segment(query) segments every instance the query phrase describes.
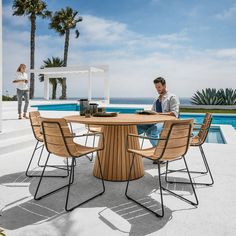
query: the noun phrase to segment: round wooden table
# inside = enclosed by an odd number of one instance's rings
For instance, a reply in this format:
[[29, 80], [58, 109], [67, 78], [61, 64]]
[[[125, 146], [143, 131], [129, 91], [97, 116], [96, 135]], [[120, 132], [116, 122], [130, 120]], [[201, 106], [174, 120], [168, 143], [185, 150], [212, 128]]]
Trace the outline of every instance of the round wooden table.
[[[104, 150], [99, 152], [101, 163], [103, 176], [105, 180], [114, 181], [127, 181], [129, 172], [132, 158], [131, 159], [131, 154], [127, 152], [126, 148], [127, 136], [130, 133], [137, 134], [137, 124], [152, 124], [176, 119], [178, 119], [172, 116], [162, 115], [150, 115], [128, 114], [118, 114], [118, 117], [94, 117], [86, 118], [82, 116], [77, 115], [64, 117], [67, 122], [74, 122], [83, 124], [94, 125], [102, 125], [102, 131], [104, 135]], [[136, 179], [142, 177], [144, 174], [144, 169], [142, 160], [141, 156], [134, 159], [134, 167], [131, 174], [131, 179]], [[128, 144], [130, 148], [135, 149], [140, 148], [138, 138], [131, 138]], [[93, 172], [94, 176], [101, 178], [97, 158], [95, 161]]]

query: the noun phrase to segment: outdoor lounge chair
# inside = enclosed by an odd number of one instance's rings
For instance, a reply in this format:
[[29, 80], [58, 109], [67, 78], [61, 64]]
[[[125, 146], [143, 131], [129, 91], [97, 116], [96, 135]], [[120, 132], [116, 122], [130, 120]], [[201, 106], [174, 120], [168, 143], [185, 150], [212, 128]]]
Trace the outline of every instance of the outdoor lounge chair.
[[[199, 147], [199, 148], [203, 162], [205, 166], [205, 171], [190, 171], [190, 173], [200, 174], [205, 175], [209, 173], [210, 179], [211, 179], [210, 182], [194, 182], [194, 184], [199, 185], [205, 185], [210, 186], [214, 184], [214, 180], [208, 163], [202, 146], [204, 143], [207, 137], [212, 121], [212, 114], [208, 113], [206, 113], [202, 124], [196, 124], [195, 122], [195, 126], [193, 130], [198, 131], [199, 131], [192, 139], [190, 143], [190, 146], [193, 147]], [[167, 168], [168, 172], [182, 171], [186, 171], [182, 169], [178, 170], [168, 170], [168, 165]], [[188, 184], [188, 183], [183, 182], [179, 182], [179, 183]]]
[[[145, 149], [130, 149], [129, 146], [130, 139], [133, 137], [140, 137], [139, 135], [129, 134], [127, 138], [127, 148], [128, 152], [132, 153], [132, 160], [130, 168], [129, 176], [125, 192], [126, 197], [149, 211], [153, 213], [158, 217], [163, 217], [164, 215], [163, 197], [162, 190], [168, 191], [168, 192], [192, 205], [196, 206], [198, 205], [198, 201], [194, 186], [191, 178], [185, 158], [185, 155], [188, 150], [190, 143], [191, 136], [193, 123], [193, 119], [188, 120], [184, 120], [168, 121], [164, 122], [163, 129], [158, 139], [158, 143], [156, 147]], [[161, 212], [160, 214], [141, 203], [140, 201], [136, 200], [129, 195], [128, 194], [128, 189], [130, 181], [131, 172], [133, 167], [134, 159], [137, 155], [139, 155], [145, 158], [157, 161], [158, 169], [158, 180], [160, 189], [161, 205]], [[181, 160], [179, 159], [183, 159], [185, 164], [189, 179], [195, 199], [195, 202], [189, 200], [185, 198], [162, 186], [160, 168], [161, 161], [165, 161], [166, 166], [169, 161]], [[143, 136], [146, 140], [151, 138]]]
[[[98, 134], [102, 137], [101, 143], [101, 147], [88, 147], [75, 143], [74, 140], [75, 137], [81, 137], [90, 136], [94, 134], [90, 134], [78, 135], [74, 136], [72, 132], [69, 128], [68, 124], [65, 119], [61, 118], [60, 119], [46, 118], [42, 118], [42, 129], [44, 141], [48, 154], [45, 165], [42, 172], [38, 185], [35, 192], [34, 199], [37, 200], [41, 199], [66, 187], [67, 187], [67, 193], [65, 207], [65, 211], [70, 211], [83, 204], [93, 199], [98, 196], [102, 195], [105, 191], [105, 187], [102, 173], [100, 160], [98, 152], [103, 149], [103, 133]], [[74, 206], [69, 208], [68, 203], [70, 191], [70, 187], [74, 180], [74, 170], [76, 157], [77, 158], [81, 157], [93, 152], [97, 152], [97, 155], [99, 166], [102, 182], [102, 191], [93, 196], [86, 200]], [[68, 157], [72, 157], [72, 161], [71, 166], [67, 165], [67, 173], [69, 173], [69, 180], [67, 184], [57, 189], [43, 195], [38, 196], [38, 192], [46, 169], [49, 158], [51, 154], [53, 154], [59, 157], [66, 158], [68, 161]]]

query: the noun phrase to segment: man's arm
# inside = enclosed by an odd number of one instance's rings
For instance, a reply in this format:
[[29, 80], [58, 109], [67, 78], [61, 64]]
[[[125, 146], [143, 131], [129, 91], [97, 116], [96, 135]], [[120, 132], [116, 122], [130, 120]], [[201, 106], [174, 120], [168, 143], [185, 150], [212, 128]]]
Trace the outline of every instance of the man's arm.
[[173, 112], [164, 112], [162, 113], [158, 113], [156, 114], [162, 115], [166, 115], [175, 116], [176, 117], [175, 113]]
[[179, 107], [180, 103], [178, 98], [176, 96], [172, 96], [170, 100], [170, 113], [174, 115], [176, 117], [180, 116], [179, 115]]
[[169, 104], [170, 111], [161, 113], [158, 114], [162, 115], [169, 115], [177, 117], [179, 116], [179, 101], [177, 97], [176, 96], [172, 96], [170, 99]]
[[22, 82], [28, 83], [28, 80], [24, 79], [20, 80], [13, 80], [13, 83], [17, 83]]

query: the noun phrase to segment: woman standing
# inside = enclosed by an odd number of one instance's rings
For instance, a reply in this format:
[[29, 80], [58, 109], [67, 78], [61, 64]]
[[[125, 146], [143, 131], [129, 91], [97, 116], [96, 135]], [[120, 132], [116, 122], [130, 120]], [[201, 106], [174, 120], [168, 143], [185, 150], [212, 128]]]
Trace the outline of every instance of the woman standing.
[[22, 119], [22, 99], [24, 96], [25, 106], [24, 104], [23, 117], [27, 119], [28, 119], [27, 112], [27, 110], [29, 102], [29, 94], [28, 81], [28, 77], [25, 71], [26, 71], [26, 65], [22, 64], [20, 64], [17, 70], [16, 75], [16, 79], [12, 82], [16, 85], [17, 91], [18, 109], [19, 118], [18, 116], [18, 119]]

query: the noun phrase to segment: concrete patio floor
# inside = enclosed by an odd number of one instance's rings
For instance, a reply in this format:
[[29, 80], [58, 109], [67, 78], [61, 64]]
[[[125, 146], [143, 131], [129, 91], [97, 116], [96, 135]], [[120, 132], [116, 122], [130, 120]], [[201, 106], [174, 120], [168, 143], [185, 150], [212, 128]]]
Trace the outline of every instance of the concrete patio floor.
[[[39, 201], [34, 201], [33, 197], [39, 178], [27, 178], [24, 172], [34, 147], [35, 141], [31, 131], [29, 120], [18, 120], [16, 112], [16, 102], [3, 103], [3, 132], [0, 136], [0, 209], [2, 209], [2, 216], [0, 216], [0, 226], [4, 231], [5, 235], [29, 235], [72, 236], [77, 235], [81, 236], [92, 235], [160, 235], [236, 235], [236, 199], [235, 195], [236, 191], [236, 160], [235, 156], [236, 150], [236, 144], [204, 144], [204, 149], [216, 183], [211, 187], [199, 186], [195, 187], [200, 205], [196, 208], [165, 192], [164, 197], [165, 214], [164, 218], [158, 218], [134, 203], [126, 199], [124, 193], [127, 182], [105, 182], [106, 192], [101, 196], [68, 213], [64, 209], [66, 190], [62, 190]], [[93, 162], [89, 161], [86, 157], [80, 157], [75, 170], [75, 181], [71, 190], [71, 204], [76, 204], [101, 188], [101, 181], [92, 175]], [[157, 211], [160, 207], [160, 200], [157, 165], [153, 165], [151, 161], [144, 159], [145, 177], [131, 182], [130, 192], [135, 198], [152, 203]], [[198, 148], [191, 148], [186, 157], [190, 169], [201, 170], [202, 164]], [[52, 178], [45, 180], [40, 193], [44, 193], [58, 186], [62, 186], [67, 179]], [[189, 199], [193, 199], [193, 194], [190, 185], [168, 184], [167, 187], [182, 194]], [[55, 112], [43, 111], [41, 116], [60, 117], [71, 114], [76, 114], [76, 112]], [[209, 181], [208, 176], [200, 177], [192, 174], [194, 181]], [[81, 125], [74, 126], [76, 132], [83, 133], [86, 129]], [[173, 168], [183, 166], [183, 161], [170, 164]], [[187, 175], [172, 175], [179, 179], [186, 179]], [[54, 157], [53, 163], [63, 163], [61, 159]], [[58, 169], [50, 169], [50, 173], [59, 173]]]

